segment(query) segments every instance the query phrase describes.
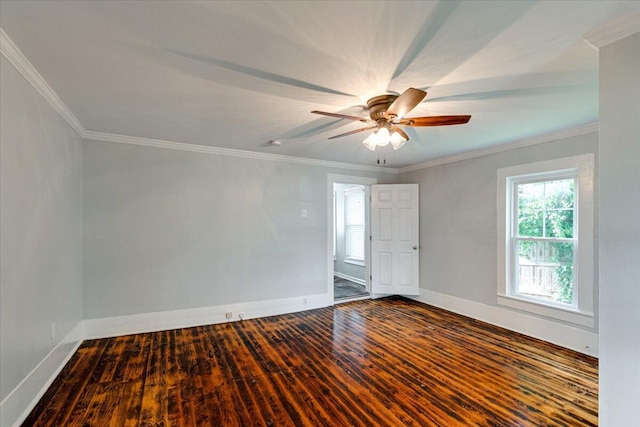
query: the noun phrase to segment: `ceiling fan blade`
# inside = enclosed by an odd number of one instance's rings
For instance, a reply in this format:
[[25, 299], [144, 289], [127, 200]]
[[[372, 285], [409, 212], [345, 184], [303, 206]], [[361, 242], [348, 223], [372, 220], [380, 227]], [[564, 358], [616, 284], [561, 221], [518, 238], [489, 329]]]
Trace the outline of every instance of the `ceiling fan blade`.
[[403, 117], [419, 104], [423, 100], [427, 93], [419, 89], [413, 88], [409, 88], [402, 94], [390, 105], [385, 114], [385, 118], [390, 118], [391, 116], [398, 117]]
[[408, 135], [399, 127], [397, 126], [391, 126], [389, 130], [394, 131], [400, 134], [404, 139], [408, 141], [410, 139]]
[[330, 137], [327, 139], [334, 139], [339, 138], [353, 134], [358, 133], [377, 128], [378, 126], [376, 125], [368, 127], [359, 129], [341, 134]]
[[398, 124], [409, 126], [437, 126], [452, 125], [465, 124], [470, 120], [471, 116], [469, 115], [451, 115], [449, 116], [434, 116], [426, 117], [406, 118], [399, 121]]
[[360, 121], [366, 123], [370, 122], [370, 120], [366, 118], [352, 116], [335, 113], [325, 112], [319, 111], [313, 110], [315, 111], [311, 111], [311, 113], [333, 117], [343, 119], [356, 121]]

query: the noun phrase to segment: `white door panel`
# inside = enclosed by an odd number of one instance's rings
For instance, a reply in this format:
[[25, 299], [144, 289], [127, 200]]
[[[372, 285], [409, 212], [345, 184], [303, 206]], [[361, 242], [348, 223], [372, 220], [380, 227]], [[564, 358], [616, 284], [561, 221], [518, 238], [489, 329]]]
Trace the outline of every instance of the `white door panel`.
[[[392, 254], [390, 253], [380, 252], [377, 258], [379, 267], [378, 273], [379, 277], [378, 283], [379, 289], [383, 289], [387, 291], [391, 291], [392, 281], [392, 275], [393, 269]], [[389, 293], [387, 292], [380, 292], [383, 293]]]
[[388, 208], [382, 208], [378, 210], [379, 214], [379, 220], [377, 229], [378, 231], [378, 237], [380, 241], [391, 241], [392, 237], [392, 209]]
[[419, 295], [419, 237], [418, 223], [419, 219], [418, 184], [400, 184], [398, 185], [375, 185], [371, 187], [372, 192], [371, 219], [371, 247], [372, 259], [371, 280], [373, 293], [386, 294]]
[[415, 238], [413, 231], [413, 210], [404, 208], [399, 210], [400, 218], [400, 228], [399, 239], [404, 242], [408, 241], [413, 242]]
[[400, 253], [398, 259], [399, 257], [399, 286], [408, 287], [412, 286], [412, 277], [413, 257], [413, 253]]

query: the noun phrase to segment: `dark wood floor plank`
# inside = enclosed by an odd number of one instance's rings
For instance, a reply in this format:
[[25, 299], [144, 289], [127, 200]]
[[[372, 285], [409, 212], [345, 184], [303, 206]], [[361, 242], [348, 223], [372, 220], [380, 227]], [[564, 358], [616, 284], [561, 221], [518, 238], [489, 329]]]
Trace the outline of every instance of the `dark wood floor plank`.
[[167, 382], [171, 380], [167, 373], [169, 338], [173, 331], [154, 332], [152, 346], [146, 369], [143, 390], [143, 396], [140, 413], [139, 424], [145, 426], [168, 425], [168, 393]]
[[[101, 420], [103, 425], [113, 427], [131, 426], [136, 425], [139, 418], [139, 409], [142, 398], [143, 382], [140, 380], [118, 384], [119, 388], [118, 392], [104, 403], [106, 409], [102, 412], [107, 412], [109, 407], [111, 407], [109, 423], [107, 419]], [[138, 408], [137, 412], [134, 410], [130, 416], [129, 412], [131, 408]]]
[[259, 319], [83, 342], [23, 425], [106, 426], [288, 426], [384, 425], [442, 426], [466, 425], [483, 426], [596, 426], [598, 422], [598, 363], [593, 358], [465, 317], [399, 297], [393, 297]]

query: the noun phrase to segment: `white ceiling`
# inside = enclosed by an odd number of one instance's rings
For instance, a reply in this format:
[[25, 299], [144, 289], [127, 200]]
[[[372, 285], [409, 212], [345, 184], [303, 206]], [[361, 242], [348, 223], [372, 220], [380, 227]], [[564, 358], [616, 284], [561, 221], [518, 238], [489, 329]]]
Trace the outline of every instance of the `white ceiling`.
[[[329, 141], [326, 137], [358, 128], [360, 124], [309, 114], [313, 109], [367, 116], [362, 107], [369, 97], [390, 91], [400, 93], [411, 86], [428, 91], [427, 98], [407, 116], [472, 114], [468, 125], [408, 130], [411, 140], [399, 152], [387, 147], [380, 152], [388, 167], [401, 167], [598, 121], [598, 52], [581, 37], [603, 24], [640, 10], [640, 1], [549, 1], [301, 2], [41, 1], [0, 2], [0, 23], [3, 29], [85, 127], [92, 131], [373, 166], [378, 156], [361, 146], [366, 133]], [[282, 146], [269, 146], [267, 140], [282, 140]]]

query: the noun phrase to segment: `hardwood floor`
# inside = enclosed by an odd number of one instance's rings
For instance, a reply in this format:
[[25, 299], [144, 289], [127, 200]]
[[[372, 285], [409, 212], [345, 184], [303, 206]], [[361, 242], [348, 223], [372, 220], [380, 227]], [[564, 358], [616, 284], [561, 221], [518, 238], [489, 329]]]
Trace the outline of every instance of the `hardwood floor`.
[[597, 360], [550, 344], [399, 297], [370, 301], [361, 301], [311, 311], [233, 323], [85, 341], [26, 420], [27, 426], [318, 426], [383, 425], [446, 426], [597, 426], [598, 393]]

